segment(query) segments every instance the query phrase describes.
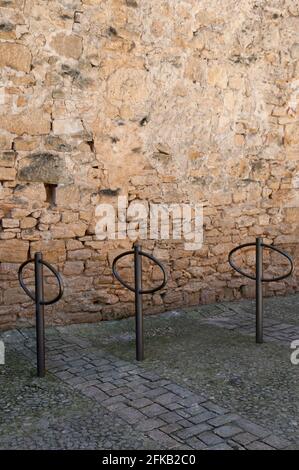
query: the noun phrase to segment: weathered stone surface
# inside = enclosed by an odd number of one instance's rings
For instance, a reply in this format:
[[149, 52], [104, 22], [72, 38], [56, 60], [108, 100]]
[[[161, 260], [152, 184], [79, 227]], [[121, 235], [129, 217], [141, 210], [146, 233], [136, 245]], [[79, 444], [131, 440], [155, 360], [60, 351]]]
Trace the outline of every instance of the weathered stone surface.
[[60, 152], [71, 152], [72, 150], [72, 145], [71, 145], [64, 140], [64, 139], [57, 136], [53, 136], [52, 135], [48, 136], [45, 142], [45, 146], [48, 150]]
[[119, 300], [117, 296], [115, 295], [102, 292], [98, 292], [96, 297], [97, 301], [98, 302], [106, 304], [114, 304], [118, 302]]
[[0, 67], [9, 67], [18, 71], [28, 72], [30, 71], [31, 63], [32, 58], [31, 53], [28, 47], [22, 44], [9, 42], [0, 43]]
[[296, 43], [292, 46], [291, 51], [291, 57], [294, 59], [299, 59], [299, 43]]
[[54, 226], [53, 225], [52, 232], [53, 238], [58, 238], [58, 239], [62, 238], [64, 239], [78, 237], [82, 237], [85, 235], [86, 231], [86, 224], [85, 224], [81, 222], [76, 222], [78, 223], [65, 224], [61, 224], [61, 223]]
[[20, 223], [20, 221], [16, 219], [8, 218], [2, 218], [2, 222], [1, 220], [2, 226], [4, 228], [14, 228], [19, 227]]
[[22, 10], [24, 6], [24, 1], [26, 0], [0, 0], [0, 7], [12, 8], [15, 9]]
[[9, 114], [4, 116], [0, 114], [0, 128], [4, 129], [11, 133], [19, 135], [28, 134], [35, 136], [35, 135], [39, 135], [48, 134], [50, 131], [50, 119], [49, 115], [43, 113], [39, 110], [33, 109], [29, 112], [27, 112], [20, 114]]
[[16, 176], [16, 171], [14, 168], [10, 168], [0, 167], [0, 181], [11, 181], [15, 180]]
[[65, 134], [67, 135], [78, 134], [84, 131], [82, 123], [80, 119], [74, 119], [70, 118], [68, 119], [55, 119], [53, 122], [53, 130], [54, 134], [60, 135]]
[[16, 26], [8, 20], [4, 19], [0, 24], [0, 38], [3, 39], [14, 39], [16, 38], [16, 34], [15, 30]]
[[82, 274], [82, 273], [84, 269], [84, 263], [81, 261], [67, 261], [64, 266], [64, 270], [63, 271], [64, 275], [77, 275]]
[[0, 240], [0, 262], [11, 263], [20, 263], [26, 260], [28, 255], [29, 243], [28, 241], [18, 240]]
[[291, 146], [298, 145], [299, 147], [299, 121], [286, 125], [285, 138], [285, 143]]
[[5, 150], [11, 150], [12, 142], [12, 140], [6, 135], [0, 135], [0, 149]]
[[[134, 312], [133, 298], [112, 277], [111, 264], [115, 254], [131, 249], [133, 239], [98, 240], [96, 233], [96, 207], [103, 202], [117, 207], [119, 196], [127, 196], [128, 202], [142, 202], [147, 210], [153, 204], [203, 203], [204, 242], [202, 247], [193, 251], [185, 249], [184, 240], [162, 239], [158, 229], [153, 229], [151, 240], [144, 240], [144, 248], [158, 257], [166, 266], [169, 279], [166, 289], [146, 301], [146, 309], [156, 312], [184, 305], [234, 299], [252, 295], [252, 289], [229, 268], [226, 257], [232, 247], [261, 235], [269, 243], [278, 243], [296, 259], [298, 255], [298, 199], [299, 177], [298, 80], [299, 74], [297, 21], [298, 5], [288, 0], [264, 2], [224, 0], [220, 13], [218, 0], [171, 0], [146, 2], [126, 0], [51, 1], [46, 9], [44, 1], [0, 0], [0, 71], [0, 216], [1, 220], [0, 241], [28, 242], [31, 252], [41, 248], [68, 278], [67, 313], [94, 312], [97, 319], [125, 316]], [[285, 281], [265, 286], [267, 295], [298, 291], [298, 266], [294, 275]], [[161, 280], [160, 270], [144, 262], [149, 288]], [[130, 260], [123, 263], [122, 275], [129, 282], [134, 281]], [[278, 274], [284, 271], [284, 261], [279, 259], [272, 262]], [[254, 266], [252, 253], [239, 261]], [[90, 293], [94, 289], [105, 297], [94, 299]], [[0, 309], [3, 304], [3, 288], [0, 283]], [[135, 216], [131, 210], [126, 220], [131, 223]], [[65, 322], [62, 303], [62, 313], [57, 321]]]
[[35, 218], [31, 217], [26, 217], [22, 219], [20, 225], [21, 229], [26, 229], [35, 227], [37, 222]]
[[33, 257], [35, 252], [42, 252], [44, 257], [48, 262], [55, 263], [60, 263], [65, 261], [66, 257], [65, 243], [61, 240], [51, 240], [47, 241], [40, 241], [31, 243], [30, 248], [30, 253]]
[[72, 260], [86, 260], [92, 257], [92, 251], [89, 249], [82, 249], [80, 250], [73, 250], [68, 253], [68, 258]]
[[4, 152], [0, 152], [0, 167], [14, 167], [15, 159], [15, 152], [13, 151], [6, 151]]
[[19, 137], [14, 140], [14, 149], [18, 151], [30, 151], [34, 150], [38, 146], [38, 142], [37, 138], [31, 137], [27, 139], [22, 137]]
[[216, 67], [212, 67], [208, 72], [208, 84], [212, 86], [216, 86], [220, 88], [226, 88], [227, 84], [227, 73], [225, 67], [218, 66]]
[[5, 290], [4, 295], [4, 304], [10, 306], [12, 306], [16, 304], [21, 304], [27, 302], [28, 302], [28, 297], [21, 287], [20, 286], [18, 287], [12, 288]]
[[79, 59], [81, 55], [82, 51], [82, 38], [76, 35], [70, 34], [60, 33], [55, 36], [51, 42], [51, 46], [54, 48], [57, 53], [63, 56], [75, 59]]
[[64, 158], [58, 155], [49, 153], [37, 153], [31, 155], [21, 162], [21, 166], [18, 172], [18, 179], [26, 181], [42, 182], [52, 184], [65, 183], [69, 182], [71, 178], [67, 170]]

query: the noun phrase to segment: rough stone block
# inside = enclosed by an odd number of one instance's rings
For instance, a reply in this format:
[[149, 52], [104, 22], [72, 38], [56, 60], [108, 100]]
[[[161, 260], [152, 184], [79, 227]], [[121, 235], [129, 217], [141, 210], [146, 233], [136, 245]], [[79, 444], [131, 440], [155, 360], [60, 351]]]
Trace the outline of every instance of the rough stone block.
[[14, 239], [12, 240], [2, 240], [0, 243], [0, 261], [8, 263], [20, 263], [26, 260], [28, 255], [29, 243], [28, 241]]
[[51, 45], [55, 50], [59, 54], [63, 56], [75, 59], [79, 59], [81, 55], [83, 46], [81, 37], [73, 34], [59, 33], [52, 39]]
[[68, 118], [70, 119], [55, 119], [53, 122], [53, 130], [54, 134], [59, 135], [66, 135], [79, 134], [85, 131], [84, 130], [82, 123], [83, 122], [79, 119], [73, 118]]
[[30, 255], [34, 257], [34, 253], [38, 252], [42, 252], [46, 261], [53, 263], [60, 263], [66, 260], [66, 253], [65, 244], [63, 240], [52, 240], [46, 241], [39, 241], [31, 243], [30, 250]]
[[27, 229], [35, 227], [37, 223], [37, 220], [33, 217], [25, 217], [20, 221], [20, 225], [21, 229]]
[[86, 230], [86, 226], [85, 224], [81, 222], [77, 222], [77, 223], [68, 224], [64, 224], [60, 223], [61, 224], [56, 225], [52, 228], [52, 232], [53, 238], [68, 238], [81, 237], [85, 235]]
[[4, 42], [0, 44], [0, 67], [9, 67], [18, 71], [28, 72], [30, 71], [31, 63], [32, 58], [31, 53], [28, 47], [22, 44], [10, 42]]
[[20, 223], [21, 222], [17, 219], [9, 218], [2, 218], [2, 227], [6, 229], [7, 228], [15, 228], [19, 227]]
[[21, 135], [26, 134], [32, 135], [32, 136], [48, 134], [50, 131], [50, 116], [44, 113], [37, 109], [33, 109], [20, 114], [16, 114], [0, 115], [0, 128], [4, 129], [13, 134]]
[[50, 184], [69, 183], [71, 180], [70, 174], [67, 170], [64, 158], [55, 154], [47, 153], [35, 153], [22, 160], [18, 173], [18, 179], [27, 181], [42, 182]]
[[0, 167], [14, 167], [15, 161], [15, 157], [16, 155], [14, 151], [8, 151], [0, 153]]
[[16, 179], [16, 170], [13, 168], [8, 168], [0, 167], [0, 181], [12, 181]]

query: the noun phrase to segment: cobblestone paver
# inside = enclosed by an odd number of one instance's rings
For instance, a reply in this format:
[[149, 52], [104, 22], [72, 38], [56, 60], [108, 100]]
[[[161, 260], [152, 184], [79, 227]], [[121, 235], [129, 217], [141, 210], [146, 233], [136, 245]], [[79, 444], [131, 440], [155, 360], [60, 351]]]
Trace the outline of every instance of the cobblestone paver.
[[0, 366], [0, 382], [1, 386], [0, 401], [0, 450], [17, 449], [112, 449], [152, 449], [158, 444], [94, 401], [86, 397], [49, 374], [42, 380], [35, 378], [35, 371], [29, 362], [11, 350], [7, 354], [7, 363], [5, 367]]
[[[91, 399], [116, 415], [130, 425], [136, 425], [136, 429], [142, 431], [152, 440], [168, 449], [190, 448], [213, 449], [223, 445], [227, 449], [248, 448], [258, 444], [259, 448], [270, 448], [280, 449], [290, 445], [288, 441], [282, 440], [267, 430], [236, 415], [232, 416], [228, 410], [189, 390], [167, 380], [162, 380], [160, 376], [145, 371], [137, 364], [133, 366], [112, 356], [84, 347], [74, 344], [69, 344], [64, 348], [50, 350], [48, 354], [49, 371], [73, 389]], [[251, 432], [251, 440], [240, 445], [238, 437], [244, 435], [248, 428]], [[31, 342], [27, 342], [26, 355], [29, 359], [34, 359], [31, 348]], [[24, 347], [19, 345], [18, 350], [24, 354]], [[266, 437], [272, 446], [265, 442]], [[230, 424], [223, 425], [223, 421]], [[223, 420], [217, 421], [220, 416]]]
[[[228, 309], [223, 303], [218, 307], [222, 310], [218, 315], [203, 319], [203, 323], [231, 330], [236, 330], [238, 333], [250, 336], [255, 336], [255, 319], [253, 312], [249, 313], [236, 306], [236, 307], [232, 304]], [[284, 323], [276, 319], [266, 317], [264, 320], [264, 341], [271, 341], [278, 342], [282, 344], [289, 345], [294, 340], [299, 339], [299, 325]], [[299, 318], [299, 311], [298, 313], [298, 320]]]
[[[144, 442], [153, 442], [155, 447], [161, 446], [166, 449], [282, 449], [294, 447], [294, 442], [274, 432], [271, 427], [265, 427], [214, 400], [204, 390], [200, 393], [171, 379], [155, 370], [133, 361], [122, 359], [95, 345], [92, 331], [94, 325], [87, 325], [82, 328], [78, 327], [51, 328], [47, 332], [47, 361], [49, 373], [75, 392], [104, 409], [129, 427], [142, 434], [143, 440], [140, 448], [144, 447]], [[217, 314], [203, 315], [201, 323], [217, 328], [236, 330], [243, 335], [251, 336], [254, 332], [253, 315], [239, 306], [230, 304], [217, 305]], [[35, 360], [34, 330], [11, 331], [3, 335], [8, 346], [31, 361]], [[268, 338], [279, 343], [299, 338], [296, 332], [297, 325], [282, 325], [276, 320], [267, 319], [265, 331]], [[163, 316], [171, 319], [175, 322], [176, 314], [172, 313]]]

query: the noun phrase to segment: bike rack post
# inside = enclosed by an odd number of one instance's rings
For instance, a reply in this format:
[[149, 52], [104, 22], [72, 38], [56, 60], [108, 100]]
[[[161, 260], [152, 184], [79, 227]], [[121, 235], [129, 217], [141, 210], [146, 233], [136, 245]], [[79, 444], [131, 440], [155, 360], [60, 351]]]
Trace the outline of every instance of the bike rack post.
[[136, 358], [139, 362], [144, 360], [144, 339], [143, 318], [142, 291], [142, 260], [141, 249], [140, 245], [136, 244], [134, 246], [134, 263], [135, 285], [135, 310], [136, 314], [135, 318], [136, 326]]
[[[240, 245], [231, 250], [228, 257], [228, 261], [231, 267], [240, 274], [255, 281], [256, 285], [256, 343], [263, 343], [263, 282], [275, 282], [289, 277], [293, 272], [294, 268], [294, 264], [291, 256], [273, 245], [265, 244], [262, 238], [258, 237], [255, 243], [248, 243]], [[285, 257], [290, 263], [290, 269], [286, 274], [273, 278], [264, 278], [263, 271], [263, 249], [266, 248], [278, 253]], [[255, 276], [246, 273], [236, 266], [232, 260], [233, 254], [245, 247], [251, 247], [255, 245], [256, 251], [256, 269]]]
[[37, 366], [38, 376], [42, 378], [45, 374], [45, 336], [44, 313], [44, 306], [42, 303], [44, 296], [43, 268], [42, 262], [42, 257], [41, 253], [36, 253], [34, 258], [35, 276], [35, 292], [36, 314], [36, 326]]
[[[47, 262], [43, 260], [42, 253], [38, 252], [34, 254], [34, 258], [26, 261], [20, 266], [18, 273], [18, 278], [21, 286], [27, 295], [35, 302], [36, 320], [36, 340], [37, 362], [37, 377], [45, 377], [45, 333], [44, 310], [44, 306], [53, 304], [60, 300], [63, 294], [63, 283], [60, 274]], [[54, 275], [58, 281], [59, 291], [58, 295], [53, 299], [49, 301], [44, 300], [43, 266], [46, 266]], [[35, 287], [35, 291], [33, 294], [26, 286], [23, 279], [23, 271], [26, 266], [34, 261]]]
[[262, 284], [263, 272], [263, 246], [261, 238], [256, 238], [256, 343], [263, 343], [263, 288]]
[[[141, 245], [135, 242], [133, 250], [125, 252], [119, 255], [113, 260], [112, 267], [112, 271], [115, 278], [126, 288], [135, 294], [135, 323], [136, 345], [136, 361], [144, 361], [144, 339], [143, 316], [142, 294], [151, 294], [163, 288], [167, 282], [167, 277], [165, 269], [161, 262], [151, 255], [143, 251]], [[142, 285], [142, 256], [143, 256], [151, 260], [159, 266], [163, 274], [163, 282], [158, 286], [151, 289], [143, 290]], [[124, 257], [129, 255], [134, 255], [134, 287], [131, 286], [124, 281], [123, 281], [116, 268], [117, 262]]]

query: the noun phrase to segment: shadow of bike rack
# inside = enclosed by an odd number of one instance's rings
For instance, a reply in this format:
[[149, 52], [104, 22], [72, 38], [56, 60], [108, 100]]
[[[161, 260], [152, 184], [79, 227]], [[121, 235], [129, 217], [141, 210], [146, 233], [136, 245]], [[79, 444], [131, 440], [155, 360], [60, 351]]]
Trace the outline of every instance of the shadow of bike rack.
[[[33, 259], [28, 260], [21, 265], [18, 272], [18, 278], [21, 286], [27, 295], [35, 302], [36, 312], [36, 335], [37, 357], [37, 377], [45, 377], [45, 335], [44, 312], [44, 305], [51, 305], [59, 301], [63, 294], [63, 284], [61, 276], [49, 263], [43, 260], [42, 253], [39, 252], [35, 254]], [[48, 301], [44, 300], [44, 289], [43, 266], [46, 266], [54, 275], [58, 281], [59, 291], [58, 295], [53, 299]], [[29, 290], [25, 284], [23, 278], [23, 270], [29, 263], [34, 263], [35, 275], [35, 291], [34, 293]]]
[[[231, 267], [240, 274], [250, 279], [255, 280], [256, 284], [256, 343], [263, 343], [263, 295], [262, 282], [274, 282], [282, 280], [288, 277], [293, 273], [294, 265], [292, 258], [289, 254], [274, 246], [264, 243], [262, 238], [256, 238], [256, 243], [248, 243], [240, 245], [231, 250], [229, 254], [228, 260]], [[263, 278], [263, 247], [274, 251], [280, 254], [290, 262], [290, 269], [286, 274], [273, 278]], [[232, 256], [238, 251], [246, 247], [250, 247], [255, 245], [256, 249], [256, 271], [254, 276], [244, 272], [238, 267], [234, 263], [232, 260]]]
[[[141, 362], [144, 358], [144, 338], [143, 317], [142, 294], [151, 294], [163, 288], [167, 282], [167, 275], [164, 267], [160, 261], [150, 254], [143, 251], [141, 245], [136, 243], [133, 250], [122, 253], [115, 258], [112, 264], [112, 272], [116, 279], [126, 288], [135, 294], [135, 318], [136, 340], [136, 360]], [[163, 274], [163, 280], [160, 285], [151, 289], [143, 290], [142, 287], [142, 258], [143, 256], [151, 260], [159, 266]], [[123, 280], [117, 271], [116, 266], [119, 260], [127, 256], [134, 254], [134, 277], [135, 283], [134, 287], [131, 286], [124, 281]]]

